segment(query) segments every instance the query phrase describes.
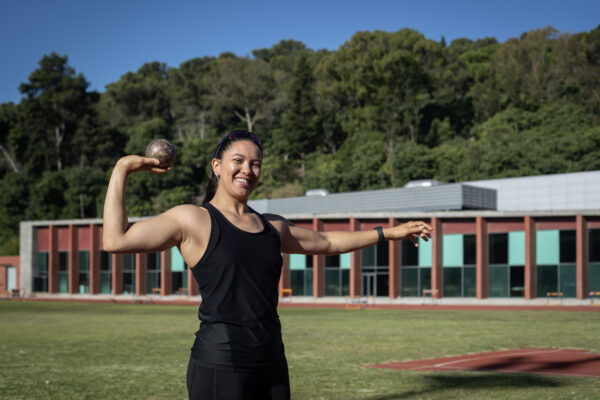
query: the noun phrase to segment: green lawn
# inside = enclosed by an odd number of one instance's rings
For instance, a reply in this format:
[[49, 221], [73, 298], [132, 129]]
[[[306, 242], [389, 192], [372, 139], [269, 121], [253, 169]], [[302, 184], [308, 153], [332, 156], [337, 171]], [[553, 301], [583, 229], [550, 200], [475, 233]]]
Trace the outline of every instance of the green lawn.
[[[401, 371], [365, 368], [365, 364], [394, 360], [398, 361], [524, 347], [552, 347], [585, 349], [600, 352], [600, 312], [528, 311], [345, 310], [339, 309], [296, 309], [284, 308], [280, 310], [290, 371], [293, 399], [367, 399], [371, 400], [468, 398], [475, 399], [585, 399], [600, 398], [600, 379], [468, 372], [431, 372]], [[189, 352], [198, 325], [195, 307], [171, 306], [0, 301], [0, 399], [186, 399], [185, 376]]]

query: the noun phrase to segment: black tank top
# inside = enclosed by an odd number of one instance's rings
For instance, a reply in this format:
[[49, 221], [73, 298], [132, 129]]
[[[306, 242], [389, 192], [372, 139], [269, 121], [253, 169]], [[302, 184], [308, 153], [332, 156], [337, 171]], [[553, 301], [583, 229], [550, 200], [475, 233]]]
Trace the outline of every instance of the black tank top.
[[278, 296], [278, 286], [282, 265], [279, 232], [257, 212], [264, 229], [257, 233], [246, 232], [236, 227], [219, 211], [208, 202], [202, 206], [209, 211], [211, 222], [211, 231], [207, 248], [204, 254], [192, 271], [198, 285], [202, 300], [198, 313], [201, 323], [192, 349], [191, 358], [193, 362], [209, 368], [238, 371], [248, 371], [268, 364], [283, 353], [283, 346], [281, 338], [281, 328], [277, 312]]

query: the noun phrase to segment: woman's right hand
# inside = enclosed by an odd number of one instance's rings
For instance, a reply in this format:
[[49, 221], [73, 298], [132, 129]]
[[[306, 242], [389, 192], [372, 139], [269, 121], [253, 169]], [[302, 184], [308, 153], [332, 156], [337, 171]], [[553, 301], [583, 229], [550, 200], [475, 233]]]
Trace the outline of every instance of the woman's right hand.
[[119, 159], [115, 167], [121, 169], [128, 174], [132, 172], [143, 171], [149, 171], [158, 174], [168, 172], [172, 167], [163, 168], [158, 166], [160, 163], [158, 159], [139, 156], [137, 155], [129, 155], [123, 157]]

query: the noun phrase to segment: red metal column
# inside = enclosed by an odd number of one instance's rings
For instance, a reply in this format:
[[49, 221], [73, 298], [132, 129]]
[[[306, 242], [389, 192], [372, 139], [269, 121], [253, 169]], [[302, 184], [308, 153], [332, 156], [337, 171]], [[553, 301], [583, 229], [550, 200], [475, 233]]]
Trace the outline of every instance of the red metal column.
[[58, 265], [58, 228], [54, 225], [49, 225], [49, 242], [48, 265], [48, 293], [58, 293], [59, 288]]
[[160, 253], [161, 266], [160, 287], [160, 292], [161, 296], [170, 295], [172, 292], [172, 281], [171, 258], [171, 249], [167, 249]]
[[[388, 241], [389, 245], [388, 249], [389, 253], [388, 257], [389, 259], [389, 297], [393, 299], [400, 295], [401, 282], [400, 267], [401, 269], [400, 248], [400, 241]], [[389, 218], [388, 223], [390, 227], [396, 226], [399, 222], [393, 218]]]
[[146, 294], [146, 253], [135, 253], [135, 262], [136, 278], [135, 276], [136, 285], [135, 292], [138, 296]]
[[112, 260], [112, 295], [119, 295], [123, 293], [122, 276], [122, 262], [123, 258], [121, 254], [111, 254]]
[[91, 294], [98, 294], [100, 291], [100, 267], [99, 263], [100, 259], [99, 246], [99, 226], [95, 224], [90, 224], [89, 228], [90, 232], [89, 240], [90, 240], [89, 246], [90, 250], [89, 275], [89, 286]]
[[[324, 297], [324, 280], [325, 276], [324, 271], [324, 255], [313, 255], [313, 297]], [[313, 230], [318, 231], [323, 231], [324, 227], [323, 222], [315, 217], [313, 220]]]
[[582, 215], [577, 215], [576, 218], [576, 283], [577, 299], [584, 299], [588, 298], [588, 231], [586, 218]]
[[483, 299], [488, 297], [487, 291], [488, 287], [487, 281], [488, 265], [488, 242], [487, 223], [486, 219], [478, 216], [476, 219], [476, 295], [478, 299]]
[[[360, 250], [351, 252], [350, 265], [350, 286], [349, 291], [351, 297], [357, 297], [361, 295], [361, 254]], [[358, 231], [360, 228], [360, 224], [358, 219], [354, 218], [350, 218], [350, 231]]]
[[529, 216], [524, 216], [525, 238], [525, 276], [525, 299], [534, 299], [536, 296], [536, 230], [534, 217]]
[[69, 294], [74, 294], [79, 293], [78, 260], [78, 226], [71, 224], [68, 228], [69, 247], [68, 268], [68, 290]]
[[443, 259], [442, 261], [443, 233], [442, 222], [440, 218], [436, 217], [432, 217], [431, 221], [431, 225], [433, 229], [432, 242], [432, 256], [431, 279], [432, 298], [441, 298], [442, 296], [443, 283], [442, 274], [443, 272], [442, 267]]
[[279, 282], [279, 296], [282, 297], [282, 289], [290, 289], [290, 273], [289, 262], [290, 258], [289, 254], [282, 254], [282, 261], [283, 259], [282, 269]]

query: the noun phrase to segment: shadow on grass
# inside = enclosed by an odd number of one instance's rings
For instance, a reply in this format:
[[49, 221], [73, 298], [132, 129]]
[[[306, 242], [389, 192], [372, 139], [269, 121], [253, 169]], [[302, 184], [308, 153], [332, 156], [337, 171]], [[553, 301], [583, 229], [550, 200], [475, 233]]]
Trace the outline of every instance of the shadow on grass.
[[437, 374], [418, 377], [423, 390], [413, 390], [402, 393], [379, 395], [366, 398], [369, 400], [396, 400], [427, 397], [429, 395], [440, 394], [447, 390], [479, 391], [493, 389], [508, 389], [512, 388], [516, 389], [529, 388], [553, 388], [562, 386], [563, 384], [558, 378], [529, 375], [497, 374], [485, 374], [477, 376], [466, 376], [444, 375]]

